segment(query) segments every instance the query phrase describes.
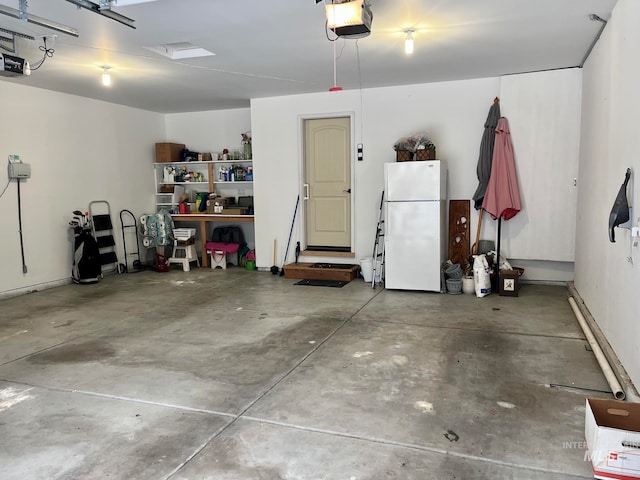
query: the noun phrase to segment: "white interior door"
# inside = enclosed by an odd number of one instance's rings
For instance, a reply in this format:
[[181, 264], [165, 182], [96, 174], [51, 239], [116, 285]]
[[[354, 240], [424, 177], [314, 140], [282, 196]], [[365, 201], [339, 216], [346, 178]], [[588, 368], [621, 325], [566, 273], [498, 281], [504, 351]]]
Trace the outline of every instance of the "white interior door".
[[304, 193], [307, 249], [324, 250], [351, 251], [351, 144], [350, 117], [339, 118], [315, 119], [306, 120], [304, 125], [305, 141], [305, 189]]

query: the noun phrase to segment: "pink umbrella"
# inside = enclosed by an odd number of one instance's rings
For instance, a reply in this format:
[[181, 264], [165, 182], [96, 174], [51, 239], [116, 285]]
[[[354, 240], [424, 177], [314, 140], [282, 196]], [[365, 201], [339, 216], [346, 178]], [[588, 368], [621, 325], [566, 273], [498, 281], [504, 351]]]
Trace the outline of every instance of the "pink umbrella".
[[496, 129], [491, 174], [482, 206], [494, 219], [503, 218], [507, 220], [515, 216], [521, 209], [521, 204], [513, 151], [507, 118], [501, 117], [498, 122]]
[[497, 123], [492, 163], [491, 174], [482, 206], [494, 219], [498, 219], [496, 259], [498, 265], [497, 272], [497, 285], [500, 286], [500, 262], [500, 248], [501, 226], [502, 219], [508, 220], [516, 215], [521, 209], [521, 203], [513, 150], [507, 118], [501, 117]]

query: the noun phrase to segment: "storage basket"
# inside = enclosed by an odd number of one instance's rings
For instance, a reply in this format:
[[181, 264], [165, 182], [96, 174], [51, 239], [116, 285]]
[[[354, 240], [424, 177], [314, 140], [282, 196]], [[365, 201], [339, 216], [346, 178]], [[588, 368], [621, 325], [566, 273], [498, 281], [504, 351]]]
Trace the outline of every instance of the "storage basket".
[[193, 237], [195, 237], [196, 233], [196, 229], [194, 228], [175, 228], [173, 231], [174, 237], [178, 240], [182, 241], [186, 241]]
[[416, 152], [416, 158], [415, 158], [417, 161], [434, 160], [436, 159], [436, 152], [435, 148], [431, 149], [418, 149]]
[[160, 193], [173, 193], [174, 191], [175, 185], [168, 185], [164, 184], [166, 185], [160, 185]]
[[414, 156], [413, 152], [406, 150], [397, 150], [396, 153], [396, 161], [399, 162], [408, 161], [412, 161], [414, 160], [413, 156]]

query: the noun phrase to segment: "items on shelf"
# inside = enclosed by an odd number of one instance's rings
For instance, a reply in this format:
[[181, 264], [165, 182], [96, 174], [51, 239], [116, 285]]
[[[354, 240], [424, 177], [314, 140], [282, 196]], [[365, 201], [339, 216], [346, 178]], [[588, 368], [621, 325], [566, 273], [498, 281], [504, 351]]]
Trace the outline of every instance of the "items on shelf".
[[167, 183], [198, 182], [206, 182], [205, 177], [203, 173], [187, 169], [187, 167], [180, 166], [176, 167], [163, 167], [163, 183]]
[[[185, 148], [181, 149], [194, 155], [183, 156], [184, 159], [193, 161], [179, 161], [155, 163], [156, 211], [166, 209], [170, 214], [199, 213], [197, 212], [233, 215], [249, 214], [250, 208], [235, 208], [239, 197], [252, 193], [253, 171], [252, 160], [244, 158], [250, 155], [250, 137], [247, 132], [243, 137], [242, 150], [225, 149], [220, 153], [195, 153]], [[232, 201], [229, 209], [222, 206], [224, 212], [208, 212], [207, 205], [210, 194], [229, 197]], [[175, 151], [182, 144], [171, 144], [171, 147], [163, 146], [158, 149], [167, 149]], [[188, 198], [181, 198], [182, 194], [188, 194]], [[200, 201], [203, 197], [205, 202]]]
[[242, 138], [243, 154], [244, 159], [251, 159], [252, 157], [252, 148], [250, 132], [246, 132], [241, 134]]
[[249, 181], [253, 181], [253, 166], [232, 165], [228, 167], [219, 166], [218, 170], [218, 174], [217, 179], [221, 182], [232, 182]]

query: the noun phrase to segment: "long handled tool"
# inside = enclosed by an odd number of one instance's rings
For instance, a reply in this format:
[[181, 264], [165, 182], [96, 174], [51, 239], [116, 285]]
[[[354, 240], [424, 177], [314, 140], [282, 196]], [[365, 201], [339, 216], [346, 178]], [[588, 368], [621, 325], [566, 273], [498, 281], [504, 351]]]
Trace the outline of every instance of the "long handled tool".
[[300, 197], [298, 194], [295, 208], [290, 230], [288, 241], [283, 262], [282, 267], [280, 271], [280, 276], [284, 276], [285, 272], [284, 268], [286, 263], [287, 258], [293, 231], [300, 199]]
[[274, 237], [273, 252], [273, 264], [270, 270], [273, 275], [277, 275], [279, 271], [279, 269], [277, 265], [276, 264], [277, 241], [276, 237], [275, 239]]
[[477, 255], [479, 250], [479, 244], [483, 218], [484, 210], [483, 208], [480, 208], [479, 213], [479, 218], [478, 223], [475, 243], [472, 246], [472, 252], [470, 252], [474, 255]]

